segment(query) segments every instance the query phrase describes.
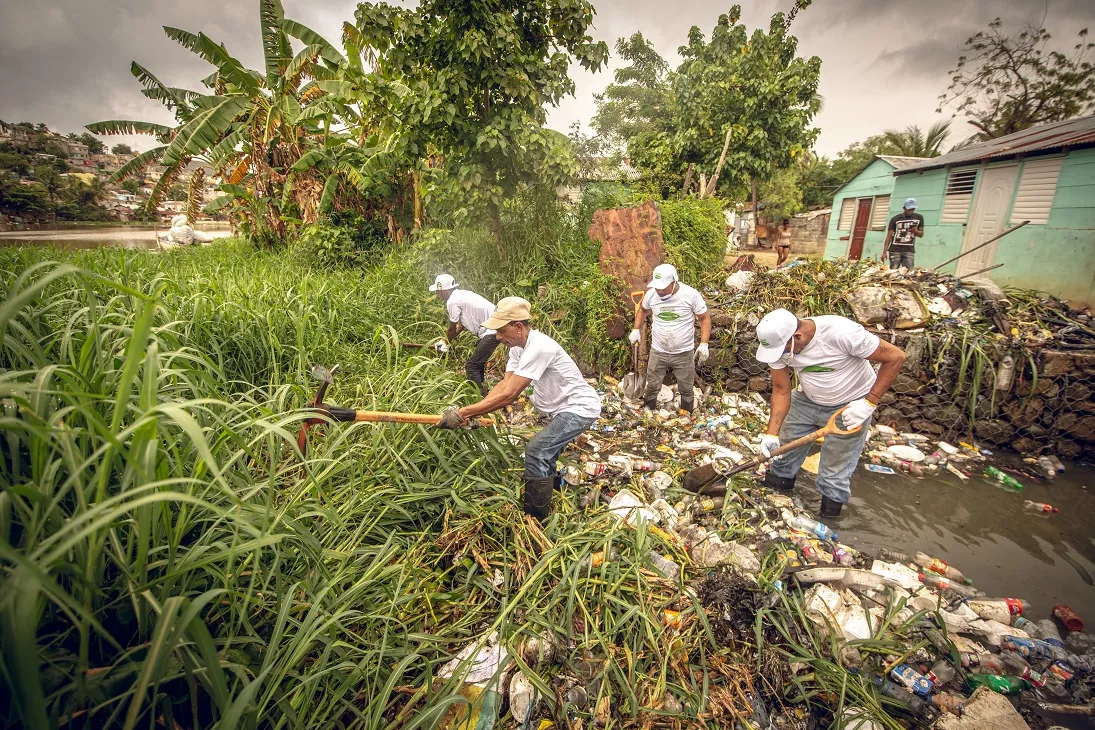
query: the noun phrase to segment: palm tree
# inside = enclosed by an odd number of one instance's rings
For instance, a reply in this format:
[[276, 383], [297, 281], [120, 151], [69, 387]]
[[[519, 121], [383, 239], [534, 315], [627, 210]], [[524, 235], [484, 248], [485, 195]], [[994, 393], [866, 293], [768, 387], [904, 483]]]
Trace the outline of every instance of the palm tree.
[[941, 155], [944, 142], [949, 133], [950, 120], [935, 122], [925, 133], [918, 125], [910, 125], [903, 130], [889, 129], [883, 133], [883, 142], [886, 153], [897, 155], [913, 157], [935, 157]]

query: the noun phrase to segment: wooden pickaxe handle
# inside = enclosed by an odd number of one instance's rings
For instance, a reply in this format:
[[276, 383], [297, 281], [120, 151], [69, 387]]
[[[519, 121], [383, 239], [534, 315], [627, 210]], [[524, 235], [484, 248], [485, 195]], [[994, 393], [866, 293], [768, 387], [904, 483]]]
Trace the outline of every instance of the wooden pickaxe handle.
[[683, 485], [685, 489], [698, 493], [702, 492], [703, 488], [720, 478], [725, 478], [756, 467], [774, 458], [802, 447], [828, 435], [850, 435], [859, 431], [861, 426], [848, 430], [841, 429], [837, 424], [838, 417], [845, 411], [844, 407], [832, 414], [824, 426], [806, 435], [791, 441], [773, 450], [770, 457], [759, 455], [752, 459], [725, 471], [719, 471], [712, 462], [686, 473]]
[[[419, 414], [395, 412], [375, 411], [355, 410], [353, 421], [358, 422], [379, 422], [412, 423], [435, 425], [439, 422], [441, 417], [437, 415]], [[496, 421], [491, 417], [482, 417], [478, 419], [479, 426], [493, 426]]]

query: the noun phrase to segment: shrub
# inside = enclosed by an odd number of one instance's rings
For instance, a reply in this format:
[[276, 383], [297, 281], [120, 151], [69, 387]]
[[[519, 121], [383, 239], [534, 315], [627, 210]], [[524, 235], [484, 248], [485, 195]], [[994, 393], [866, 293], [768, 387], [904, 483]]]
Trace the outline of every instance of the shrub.
[[675, 264], [683, 280], [698, 286], [715, 278], [721, 269], [727, 240], [723, 202], [716, 198], [701, 199], [690, 197], [680, 200], [667, 200], [659, 203], [665, 245], [669, 262]]

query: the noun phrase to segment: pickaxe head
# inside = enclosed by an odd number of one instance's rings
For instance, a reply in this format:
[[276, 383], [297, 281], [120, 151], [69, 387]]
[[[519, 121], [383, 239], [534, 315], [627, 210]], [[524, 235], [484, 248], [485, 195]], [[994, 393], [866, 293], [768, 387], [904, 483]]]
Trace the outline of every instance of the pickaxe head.
[[[323, 399], [327, 389], [333, 381], [333, 374], [337, 370], [338, 364], [329, 369], [323, 365], [315, 364], [311, 369], [311, 376], [320, 382], [311, 406], [318, 409], [323, 406]], [[302, 422], [298, 435], [298, 446], [302, 454], [306, 454], [307, 442], [307, 434], [311, 426], [322, 423], [322, 419], [310, 418]]]

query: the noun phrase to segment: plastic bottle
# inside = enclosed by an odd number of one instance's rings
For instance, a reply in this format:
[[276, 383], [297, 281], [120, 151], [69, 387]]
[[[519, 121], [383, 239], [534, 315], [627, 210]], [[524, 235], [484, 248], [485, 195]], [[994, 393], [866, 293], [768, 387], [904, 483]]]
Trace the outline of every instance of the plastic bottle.
[[986, 466], [985, 471], [985, 476], [1003, 485], [1016, 490], [1022, 490], [1025, 486], [1015, 478], [993, 466]]
[[882, 694], [899, 703], [916, 716], [925, 717], [931, 713], [930, 705], [922, 699], [902, 687], [879, 676], [875, 676], [872, 681], [881, 688]]
[[941, 687], [954, 679], [957, 675], [957, 671], [949, 662], [944, 659], [940, 659], [932, 665], [927, 676], [936, 687]]
[[1000, 654], [1000, 659], [1005, 668], [1001, 673], [1011, 676], [1018, 677], [1036, 686], [1040, 687], [1045, 685], [1045, 678], [1040, 674], [1031, 670], [1026, 661], [1019, 655], [1009, 651], [1005, 651]]
[[1084, 624], [1083, 620], [1070, 608], [1066, 605], [1060, 604], [1053, 607], [1052, 611], [1052, 615], [1064, 625], [1069, 631], [1076, 632], [1083, 632]]
[[1006, 354], [999, 363], [997, 372], [995, 390], [1005, 392], [1010, 389], [1014, 378], [1016, 364], [1014, 357], [1010, 354]]
[[953, 581], [964, 583], [973, 583], [962, 572], [939, 559], [926, 554], [922, 552], [917, 552], [912, 561], [926, 570], [946, 577]]
[[1012, 621], [1012, 625], [1025, 632], [1033, 638], [1043, 639], [1040, 629], [1035, 622], [1021, 616], [1016, 618]]
[[909, 689], [916, 694], [922, 697], [929, 697], [933, 688], [933, 682], [927, 677], [921, 674], [906, 664], [900, 664], [893, 668], [890, 673], [890, 677], [895, 681]]
[[977, 590], [971, 587], [956, 583], [945, 577], [932, 573], [919, 573], [917, 578], [925, 585], [942, 590], [949, 590], [963, 597], [969, 598], [978, 595]]
[[1064, 465], [1056, 455], [1050, 455], [1049, 457], [1053, 464], [1058, 474], [1063, 473], [1067, 470]]
[[1039, 632], [1036, 637], [1056, 647], [1063, 647], [1064, 645], [1060, 634], [1055, 623], [1050, 619], [1041, 619], [1035, 623]]
[[650, 472], [658, 470], [661, 466], [660, 463], [648, 460], [634, 459], [631, 462], [632, 469], [637, 472]]
[[1024, 503], [1024, 510], [1037, 513], [1059, 513], [1059, 508], [1053, 506], [1045, 503], [1040, 503], [1029, 500], [1025, 500]]
[[1004, 662], [999, 656], [991, 654], [981, 654], [969, 652], [961, 652], [959, 656], [963, 668], [972, 669], [977, 669], [985, 673], [998, 673], [1008, 671]]
[[655, 568], [659, 572], [665, 577], [671, 580], [677, 580], [680, 574], [680, 565], [656, 552], [651, 551], [648, 556]]
[[1056, 658], [1053, 646], [1047, 642], [1037, 639], [1024, 638], [1008, 635], [1003, 637], [1002, 648], [1014, 652], [1027, 659], [1040, 660]]
[[602, 462], [588, 461], [583, 468], [586, 474], [592, 477], [597, 477], [612, 473], [615, 471], [610, 465]]
[[995, 692], [1006, 695], [1017, 695], [1026, 688], [1026, 683], [1021, 679], [1005, 675], [985, 674], [968, 674], [966, 678], [967, 685], [972, 689], [983, 686]]
[[692, 513], [697, 516], [707, 513], [718, 512], [722, 510], [725, 499], [722, 497], [700, 497], [692, 504]]
[[788, 527], [813, 534], [819, 538], [825, 540], [836, 540], [839, 535], [827, 526], [817, 521], [807, 517], [801, 516], [793, 516], [786, 520]]
[[991, 620], [1010, 625], [1014, 616], [1020, 616], [1025, 612], [1029, 612], [1030, 608], [1029, 603], [1021, 599], [1009, 598], [977, 598], [968, 601], [967, 605], [982, 619]]
[[838, 543], [833, 542], [832, 545], [832, 554], [835, 562], [842, 566], [850, 566], [854, 564], [855, 558], [848, 549]]
[[1046, 456], [1040, 456], [1038, 459], [1038, 463], [1047, 479], [1055, 479], [1057, 472], [1056, 468], [1051, 459]]
[[802, 538], [797, 538], [793, 540], [794, 543], [801, 553], [805, 561], [815, 563], [818, 561], [818, 552], [808, 541]]

